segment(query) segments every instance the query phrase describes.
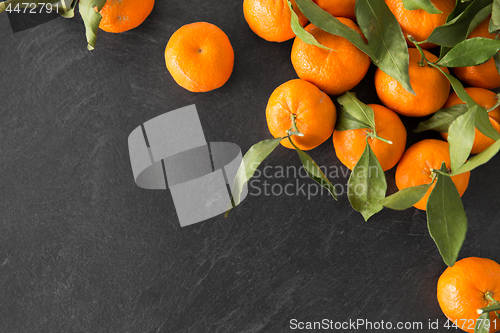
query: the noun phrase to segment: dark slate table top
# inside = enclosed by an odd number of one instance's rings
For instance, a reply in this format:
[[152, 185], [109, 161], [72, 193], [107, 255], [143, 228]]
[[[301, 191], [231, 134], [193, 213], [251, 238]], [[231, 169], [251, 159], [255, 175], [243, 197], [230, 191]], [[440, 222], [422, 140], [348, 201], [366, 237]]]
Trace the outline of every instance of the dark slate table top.
[[[290, 61], [291, 41], [279, 44], [266, 42], [255, 35], [244, 20], [241, 1], [158, 1], [151, 15], [141, 27], [120, 35], [99, 32], [96, 50], [87, 52], [82, 20], [59, 18], [29, 30], [13, 33], [6, 15], [0, 15], [0, 77], [2, 96], [0, 123], [0, 332], [146, 332], [228, 332], [291, 332], [293, 319], [300, 322], [330, 320], [335, 323], [363, 320], [373, 323], [422, 322], [424, 331], [450, 332], [436, 299], [436, 283], [445, 266], [427, 230], [425, 213], [412, 208], [402, 212], [384, 210], [366, 222], [350, 207], [345, 192], [336, 203], [326, 195], [250, 195], [227, 219], [222, 215], [188, 227], [180, 228], [170, 191], [143, 190], [134, 184], [127, 147], [128, 134], [138, 125], [162, 113], [196, 103], [207, 141], [235, 142], [245, 152], [253, 143], [271, 137], [266, 125], [265, 107], [270, 94], [278, 85], [296, 77]], [[229, 36], [235, 51], [235, 70], [226, 85], [210, 93], [193, 94], [177, 86], [166, 69], [163, 54], [168, 39], [181, 25], [204, 20], [219, 26]], [[500, 233], [498, 201], [500, 194], [499, 156], [473, 173], [463, 200], [469, 220], [468, 235], [459, 257], [480, 256], [500, 261], [497, 244]], [[301, 166], [295, 152], [279, 147], [262, 165], [272, 171], [287, 165]], [[309, 153], [321, 165], [344, 170], [336, 156], [330, 140]], [[372, 86], [373, 68], [355, 91], [365, 103], [378, 102]], [[294, 176], [268, 179], [269, 184], [312, 184], [310, 180]], [[374, 330], [351, 327], [338, 330], [308, 330], [331, 332], [369, 332]], [[410, 145], [418, 138], [410, 132], [418, 122], [407, 118]], [[393, 170], [386, 172], [390, 193], [395, 191]], [[348, 175], [341, 173], [331, 181], [345, 185]], [[439, 329], [428, 329], [428, 323], [438, 321]], [[255, 182], [254, 189], [264, 189], [264, 183]]]

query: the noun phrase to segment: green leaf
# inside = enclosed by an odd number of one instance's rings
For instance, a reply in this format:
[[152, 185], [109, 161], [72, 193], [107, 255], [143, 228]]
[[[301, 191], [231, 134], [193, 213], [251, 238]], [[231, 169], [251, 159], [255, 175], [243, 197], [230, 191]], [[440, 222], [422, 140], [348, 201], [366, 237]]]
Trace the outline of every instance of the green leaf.
[[497, 53], [500, 49], [500, 40], [495, 40], [487, 38], [477, 37], [475, 38], [467, 39], [459, 43], [450, 50], [437, 64], [438, 66], [449, 67], [462, 67], [479, 65], [487, 61]]
[[319, 43], [313, 35], [304, 29], [300, 23], [297, 15], [293, 9], [291, 2], [287, 0], [287, 2], [291, 12], [291, 27], [296, 36], [304, 42], [311, 45], [319, 47], [323, 49], [331, 51], [336, 51], [332, 49]]
[[438, 9], [437, 9], [433, 3], [429, 0], [403, 0], [403, 4], [405, 9], [410, 10], [416, 10], [421, 9], [431, 14], [439, 14], [443, 12]]
[[[486, 312], [490, 312], [495, 311], [495, 312], [500, 311], [500, 304], [497, 303], [499, 302], [496, 302], [486, 307], [480, 309], [482, 312], [482, 314]], [[495, 304], [496, 303], [498, 304]]]
[[369, 144], [367, 143], [364, 151], [351, 173], [348, 183], [348, 198], [353, 208], [357, 211], [361, 213], [366, 221], [373, 215], [380, 211], [383, 207], [379, 202], [385, 197], [387, 186], [384, 172], [379, 163]]
[[313, 24], [317, 27], [331, 34], [340, 36], [345, 38], [366, 54], [375, 62], [379, 61], [371, 49], [365, 42], [358, 32], [343, 24], [337, 19], [327, 12], [323, 10], [311, 0], [296, 0], [296, 3], [300, 10], [309, 20]]
[[96, 35], [98, 28], [100, 22], [102, 18], [100, 12], [107, 0], [79, 0], [79, 12], [83, 19], [85, 25], [86, 31], [86, 35], [88, 44], [87, 48], [90, 50], [94, 50], [96, 39]]
[[427, 120], [420, 123], [417, 128], [413, 132], [417, 133], [429, 130], [434, 130], [440, 132], [448, 132], [449, 127], [454, 120], [461, 115], [468, 111], [468, 108], [466, 104], [458, 104], [447, 108], [438, 110], [431, 118]]
[[[450, 177], [438, 172], [436, 184], [431, 193], [428, 199], [427, 206], [427, 214], [428, 228], [431, 236], [436, 244], [445, 263], [449, 266], [453, 266], [457, 259], [461, 247], [465, 239], [467, 228], [467, 219], [459, 193]], [[447, 171], [446, 166], [443, 161], [441, 172], [446, 173]]]
[[[246, 183], [250, 180], [261, 163], [279, 144], [282, 138], [275, 138], [262, 141], [255, 144], [250, 148], [244, 156], [236, 174], [231, 192], [233, 197], [234, 206], [237, 206], [240, 202], [240, 196]], [[224, 215], [227, 217], [231, 209], [228, 209]]]
[[477, 109], [475, 123], [476, 121], [476, 127], [480, 132], [493, 140], [498, 141], [496, 140], [500, 139], [500, 135], [492, 125], [489, 118], [488, 112], [483, 108], [479, 106], [476, 106]]
[[473, 30], [480, 24], [491, 14], [492, 8], [492, 4], [490, 4], [478, 11], [477, 13], [471, 21], [466, 35], [468, 37]]
[[365, 124], [364, 128], [369, 128], [375, 131], [375, 125], [374, 114], [372, 108], [366, 105], [356, 98], [355, 93], [351, 92], [347, 92], [336, 99], [338, 102], [349, 115], [360, 124]]
[[58, 2], [58, 7], [56, 8], [59, 8], [58, 13], [62, 16], [66, 18], [73, 18], [74, 16], [74, 12], [76, 5], [78, 2], [78, 0], [74, 0], [68, 5], [69, 0], [62, 0]]
[[452, 49], [449, 47], [441, 46], [440, 49], [439, 59], [440, 59], [445, 56], [447, 52], [450, 52], [448, 51]]
[[473, 108], [465, 113], [457, 117], [451, 124], [449, 128], [447, 141], [449, 142], [449, 146], [451, 165], [451, 169], [454, 170], [463, 165], [469, 156], [473, 145], [475, 134], [475, 120], [476, 108]]
[[408, 68], [409, 62], [408, 47], [400, 26], [396, 19], [383, 0], [356, 0], [356, 15], [359, 26], [368, 41], [368, 45], [374, 52], [378, 62], [374, 62], [377, 67], [396, 80], [408, 91], [415, 95], [410, 83]]
[[314, 160], [306, 153], [301, 150], [295, 146], [291, 140], [290, 141], [295, 148], [303, 165], [306, 172], [310, 178], [329, 191], [329, 192], [335, 200], [337, 200], [337, 196], [335, 188], [321, 170]]
[[479, 317], [477, 321], [476, 319], [476, 324], [474, 329], [474, 333], [489, 333], [490, 331], [490, 321], [489, 312], [483, 312]]
[[457, 175], [474, 169], [481, 165], [486, 163], [497, 154], [500, 150], [500, 139], [493, 144], [482, 152], [470, 158], [469, 160], [456, 170], [453, 170], [452, 175]]
[[[442, 71], [442, 72], [448, 79], [453, 89], [457, 95], [462, 101], [466, 103], [469, 108], [473, 107], [474, 106], [479, 106], [467, 93], [464, 88], [460, 81], [453, 76], [449, 74]], [[437, 67], [435, 68], [437, 68], [441, 68]]]
[[474, 0], [457, 16], [443, 25], [435, 28], [431, 34], [427, 39], [426, 42], [437, 44], [442, 46], [451, 47], [466, 39], [469, 28], [475, 17], [482, 9], [490, 4], [492, 0]]
[[411, 207], [422, 199], [429, 189], [433, 183], [428, 184], [420, 185], [403, 189], [390, 196], [386, 197], [379, 202], [385, 207], [396, 210], [404, 210]]
[[339, 131], [343, 131], [357, 129], [370, 128], [370, 126], [356, 119], [350, 115], [350, 114], [345, 111], [344, 107], [341, 106], [338, 110], [337, 115], [337, 119], [335, 127], [335, 130]]
[[499, 74], [500, 74], [500, 52], [498, 53], [493, 57], [495, 62], [495, 66]]
[[500, 30], [500, 0], [493, 0], [492, 6], [491, 17], [489, 24], [489, 32], [492, 33], [496, 32], [496, 31]]

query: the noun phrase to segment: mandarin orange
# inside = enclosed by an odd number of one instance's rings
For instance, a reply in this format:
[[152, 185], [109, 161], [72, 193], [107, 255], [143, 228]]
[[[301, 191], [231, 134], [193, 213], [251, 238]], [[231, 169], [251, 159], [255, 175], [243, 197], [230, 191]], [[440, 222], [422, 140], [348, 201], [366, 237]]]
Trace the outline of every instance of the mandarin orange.
[[[422, 117], [434, 113], [442, 107], [448, 98], [450, 90], [450, 84], [447, 78], [436, 68], [431, 67], [427, 65], [420, 66], [420, 62], [421, 56], [418, 50], [414, 48], [409, 48], [409, 71], [410, 83], [413, 89], [416, 94], [414, 95], [403, 88], [401, 84], [378, 68], [375, 73], [375, 86], [377, 94], [382, 103], [389, 108], [402, 115], [413, 117]], [[439, 60], [436, 56], [425, 50], [422, 50], [429, 61], [433, 62]], [[448, 69], [442, 67], [443, 72], [448, 73]]]
[[166, 67], [176, 82], [182, 87], [192, 92], [207, 92], [218, 88], [225, 84], [231, 75], [234, 63], [234, 52], [232, 46], [228, 37], [221, 29], [214, 25], [206, 22], [197, 22], [182, 26], [171, 36], [165, 50], [165, 55]]
[[[252, 31], [265, 40], [273, 42], [283, 42], [292, 38], [296, 36], [295, 35], [291, 28], [291, 12], [288, 6], [287, 0], [243, 0], [243, 10], [245, 19]], [[301, 13], [296, 4], [295, 0], [291, 0], [294, 11], [297, 15], [300, 23], [303, 27], [307, 22], [307, 18]]]
[[[497, 95], [493, 92], [487, 89], [472, 87], [467, 87], [465, 90], [475, 102], [486, 109], [492, 108], [497, 103]], [[476, 154], [480, 153], [493, 144], [495, 141], [487, 137], [476, 128], [474, 141], [471, 153]], [[489, 112], [489, 119], [493, 127], [500, 133], [500, 125], [498, 122], [500, 119], [500, 106]], [[444, 106], [444, 108], [459, 104], [466, 104], [457, 96], [456, 92], [452, 92]], [[448, 133], [440, 133], [443, 138], [447, 141]]]
[[[453, 68], [453, 71], [458, 78], [463, 81], [472, 86], [488, 89], [495, 89], [500, 87], [500, 75], [495, 65], [495, 59], [491, 58], [486, 62], [476, 66], [461, 67]], [[475, 28], [468, 37], [469, 38], [479, 37], [495, 39], [496, 34], [489, 34], [488, 28], [490, 17], [488, 17]]]
[[[409, 40], [407, 35], [411, 35], [418, 42], [425, 41], [436, 27], [440, 26], [446, 23], [448, 17], [455, 7], [455, 0], [431, 0], [435, 7], [443, 13], [437, 14], [430, 14], [422, 9], [410, 10], [405, 9], [403, 2], [403, 0], [384, 0], [396, 18], [409, 45], [414, 45]], [[435, 44], [429, 43], [424, 43], [419, 45], [424, 49], [428, 49], [436, 46]]]
[[[475, 325], [479, 316], [477, 310], [488, 306], [500, 302], [500, 265], [494, 261], [486, 258], [470, 257], [458, 261], [452, 266], [447, 268], [440, 277], [437, 284], [437, 298], [440, 306], [443, 312], [450, 321], [456, 323], [458, 327], [467, 332], [473, 333]], [[489, 317], [490, 318], [489, 333], [500, 331], [500, 320], [494, 312], [490, 312]]]
[[[313, 45], [309, 45], [296, 37], [292, 47], [291, 58], [292, 64], [299, 78], [310, 82], [314, 84], [323, 91], [330, 95], [339, 95], [355, 87], [365, 76], [371, 63], [370, 57], [361, 51], [348, 40], [339, 36], [333, 35], [318, 28], [310, 23], [305, 29], [315, 37], [319, 43], [336, 51], [330, 51]], [[349, 27], [355, 30], [363, 37], [360, 29], [351, 19], [338, 17], [339, 21]]]
[[[440, 170], [442, 162], [445, 162], [447, 168], [450, 168], [449, 144], [445, 141], [432, 139], [425, 139], [414, 144], [406, 150], [398, 164], [395, 177], [396, 181], [396, 185], [399, 190], [410, 187], [431, 183], [433, 175], [433, 170]], [[460, 195], [463, 195], [468, 186], [470, 176], [470, 172], [467, 172], [451, 177]], [[421, 200], [413, 206], [421, 210], [426, 210], [427, 201], [430, 194], [435, 185], [435, 182]]]
[[368, 104], [373, 109], [375, 122], [375, 128], [377, 135], [387, 140], [392, 141], [392, 145], [375, 138], [367, 137], [371, 130], [365, 129], [360, 129], [341, 131], [335, 130], [333, 134], [333, 143], [337, 157], [347, 167], [352, 170], [361, 156], [365, 148], [367, 140], [370, 146], [377, 158], [383, 170], [386, 171], [395, 166], [403, 154], [405, 150], [407, 134], [405, 127], [397, 114], [391, 110], [383, 106], [374, 104]]
[[[336, 109], [334, 104], [328, 95], [323, 92], [314, 85], [306, 81], [298, 79], [293, 79], [277, 87], [271, 95], [266, 108], [266, 116], [268, 127], [271, 133], [275, 138], [286, 136], [288, 130], [293, 128], [293, 122], [295, 121], [297, 130], [304, 135], [302, 136], [293, 135], [291, 138], [294, 144], [301, 150], [309, 150], [318, 146], [329, 138], [333, 131], [336, 120]], [[280, 143], [287, 148], [294, 149], [288, 139], [284, 139]]]
[[133, 29], [137, 27], [144, 22], [151, 12], [154, 6], [154, 0], [143, 0], [139, 1], [131, 0], [107, 0], [104, 6], [100, 12], [102, 18], [99, 24], [99, 28], [107, 32], [119, 33]]

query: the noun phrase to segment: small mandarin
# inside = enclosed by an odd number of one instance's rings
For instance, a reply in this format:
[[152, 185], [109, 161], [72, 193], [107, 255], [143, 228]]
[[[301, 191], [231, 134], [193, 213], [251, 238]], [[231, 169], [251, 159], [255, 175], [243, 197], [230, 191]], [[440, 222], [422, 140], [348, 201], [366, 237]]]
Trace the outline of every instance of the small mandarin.
[[234, 63], [234, 52], [230, 42], [227, 36], [221, 29], [214, 25], [206, 22], [197, 22], [182, 26], [171, 36], [165, 50], [165, 55], [166, 67], [176, 82], [182, 87], [192, 92], [207, 92], [218, 88], [225, 84], [231, 75]]
[[143, 0], [139, 1], [131, 0], [107, 0], [104, 6], [100, 12], [102, 18], [99, 24], [99, 28], [106, 32], [119, 33], [134, 29], [144, 22], [151, 12], [154, 6], [154, 0]]
[[[493, 92], [486, 89], [474, 87], [467, 87], [465, 90], [475, 102], [486, 109], [492, 108], [497, 103], [497, 95]], [[493, 144], [495, 141], [482, 134], [476, 127], [474, 141], [471, 153], [476, 154], [480, 153]], [[489, 119], [493, 127], [500, 133], [500, 125], [497, 120], [500, 120], [500, 106], [489, 112]], [[459, 104], [466, 104], [457, 96], [456, 92], [452, 92], [444, 106], [444, 108]], [[448, 133], [440, 133], [443, 138], [447, 141]]]
[[[323, 91], [330, 95], [339, 95], [355, 87], [365, 76], [371, 63], [370, 57], [361, 51], [345, 38], [339, 36], [333, 35], [318, 28], [310, 23], [305, 29], [315, 37], [319, 43], [335, 50], [335, 51], [326, 50], [316, 46], [308, 44], [296, 37], [292, 47], [291, 58], [292, 64], [299, 78], [310, 82], [314, 84]], [[342, 23], [353, 29], [363, 36], [359, 27], [350, 19], [341, 17], [337, 19]]]
[[[408, 39], [408, 35], [410, 35], [418, 42], [425, 41], [436, 27], [440, 26], [446, 23], [448, 17], [455, 7], [455, 0], [431, 0], [435, 7], [443, 13], [437, 14], [430, 14], [424, 10], [420, 9], [412, 10], [408, 10], [404, 8], [403, 0], [384, 0], [396, 18], [409, 45], [414, 45]], [[436, 46], [435, 44], [429, 43], [424, 43], [419, 45], [424, 49], [428, 49]]]
[[[474, 327], [480, 315], [477, 312], [478, 309], [486, 307], [492, 304], [500, 302], [500, 266], [497, 262], [485, 258], [471, 257], [459, 260], [452, 266], [447, 268], [440, 277], [437, 284], [437, 298], [440, 306], [444, 314], [451, 322], [466, 323], [466, 325], [460, 325], [462, 330], [472, 333], [474, 332]], [[489, 333], [500, 331], [500, 320], [494, 312], [490, 312], [489, 315], [490, 320]]]
[[[419, 66], [421, 56], [418, 50], [414, 48], [409, 48], [409, 71], [410, 83], [413, 89], [416, 94], [414, 95], [403, 88], [401, 84], [378, 68], [375, 73], [375, 79], [374, 79], [376, 91], [379, 98], [385, 106], [402, 115], [413, 117], [422, 117], [434, 113], [442, 107], [448, 98], [450, 89], [450, 84], [448, 80], [437, 68], [433, 68], [427, 65]], [[439, 60], [436, 56], [425, 50], [422, 50], [429, 61], [433, 62]], [[444, 72], [448, 73], [447, 68], [442, 68]]]
[[[447, 168], [450, 169], [449, 145], [446, 141], [431, 139], [425, 139], [414, 144], [406, 150], [398, 164], [395, 177], [396, 181], [396, 185], [399, 190], [410, 187], [431, 183], [432, 179], [432, 169], [439, 170], [443, 161]], [[470, 176], [470, 172], [467, 172], [451, 177], [461, 197], [463, 195], [468, 186]], [[435, 185], [435, 182], [421, 200], [413, 206], [421, 210], [426, 210], [427, 201], [430, 194]]]
[[[243, 0], [243, 10], [245, 19], [252, 31], [265, 40], [273, 42], [283, 42], [292, 38], [296, 36], [295, 35], [291, 28], [291, 12], [288, 6], [287, 0]], [[295, 0], [291, 0], [292, 6], [294, 11], [297, 15], [300, 23], [303, 27], [307, 22], [307, 18], [301, 13], [296, 4]]]
[[[472, 86], [488, 89], [495, 89], [500, 87], [500, 75], [495, 65], [495, 60], [492, 58], [485, 63], [475, 66], [461, 67], [453, 68], [454, 74], [461, 80]], [[488, 17], [477, 26], [467, 38], [481, 37], [486, 38], [495, 39], [496, 34], [489, 34], [488, 28], [490, 17]]]
[[[293, 79], [277, 87], [271, 95], [266, 108], [266, 116], [268, 127], [271, 133], [275, 138], [287, 136], [287, 131], [293, 127], [293, 121], [295, 121], [297, 130], [303, 134], [303, 136], [292, 135], [291, 139], [300, 150], [309, 150], [318, 146], [329, 138], [332, 134], [336, 120], [336, 109], [334, 104], [328, 95], [323, 92], [314, 85], [306, 81], [298, 79]], [[287, 148], [294, 149], [288, 139], [284, 139], [280, 143]]]
[[365, 148], [367, 140], [378, 160], [383, 170], [387, 171], [396, 165], [405, 151], [407, 132], [402, 122], [397, 114], [391, 110], [383, 106], [374, 104], [368, 104], [373, 109], [375, 122], [375, 129], [378, 136], [387, 140], [392, 141], [392, 145], [377, 139], [368, 137], [369, 130], [365, 129], [360, 129], [341, 131], [335, 130], [333, 134], [333, 143], [337, 157], [347, 167], [352, 170], [361, 156]]

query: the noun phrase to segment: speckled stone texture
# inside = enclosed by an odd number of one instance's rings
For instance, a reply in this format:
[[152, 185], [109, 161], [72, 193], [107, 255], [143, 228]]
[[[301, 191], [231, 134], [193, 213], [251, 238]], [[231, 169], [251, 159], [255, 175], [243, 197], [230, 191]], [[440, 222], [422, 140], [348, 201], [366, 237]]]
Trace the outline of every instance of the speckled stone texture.
[[[269, 43], [254, 34], [244, 20], [241, 1], [158, 1], [148, 20], [136, 30], [118, 35], [99, 32], [95, 51], [87, 52], [83, 23], [78, 14], [74, 19], [59, 18], [32, 29], [13, 34], [6, 15], [0, 15], [0, 80], [1, 84], [0, 135], [0, 333], [128, 332], [133, 333], [269, 333], [292, 332], [289, 321], [343, 321], [363, 319], [373, 322], [422, 322], [425, 333], [428, 322], [439, 320], [440, 329], [431, 332], [454, 332], [443, 327], [445, 319], [436, 300], [436, 280], [446, 267], [427, 231], [425, 213], [412, 209], [401, 212], [384, 210], [366, 222], [350, 208], [345, 191], [336, 202], [325, 193], [312, 195], [317, 188], [305, 177], [275, 173], [288, 164], [298, 168], [300, 163], [296, 153], [280, 146], [262, 165], [264, 172], [250, 184], [248, 198], [226, 218], [221, 216], [181, 229], [169, 191], [143, 190], [134, 184], [128, 153], [127, 136], [136, 126], [160, 114], [189, 104], [196, 104], [207, 141], [235, 142], [245, 152], [255, 142], [270, 138], [264, 114], [268, 97], [277, 86], [296, 77], [290, 61], [291, 42]], [[180, 25], [203, 20], [219, 26], [229, 36], [235, 51], [235, 70], [225, 86], [209, 93], [191, 93], [176, 85], [166, 70], [163, 54], [168, 38]], [[499, 187], [498, 158], [472, 172], [470, 186], [463, 198], [469, 221], [468, 235], [459, 257], [482, 256], [499, 261]], [[336, 157], [330, 139], [309, 154], [321, 165], [329, 167], [330, 178], [341, 190], [349, 176]], [[355, 90], [359, 98], [366, 103], [378, 102], [372, 84], [374, 68]], [[416, 141], [416, 120], [406, 118], [410, 144]], [[395, 192], [393, 169], [386, 173], [390, 193]], [[327, 332], [370, 332], [351, 328]], [[278, 191], [287, 184], [289, 196]]]

